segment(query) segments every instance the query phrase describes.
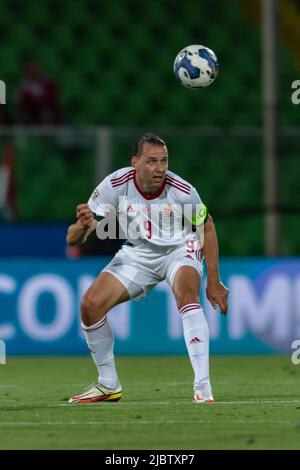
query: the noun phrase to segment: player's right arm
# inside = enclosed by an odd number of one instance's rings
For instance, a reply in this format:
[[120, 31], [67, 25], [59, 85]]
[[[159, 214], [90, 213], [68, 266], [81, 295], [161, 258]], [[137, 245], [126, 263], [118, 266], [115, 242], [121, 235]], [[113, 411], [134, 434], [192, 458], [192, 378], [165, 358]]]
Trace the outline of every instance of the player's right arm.
[[77, 221], [68, 228], [67, 237], [67, 242], [70, 246], [79, 245], [85, 242], [87, 238], [96, 228], [99, 220], [101, 220], [107, 216], [110, 211], [116, 206], [116, 193], [110, 181], [110, 174], [96, 187], [86, 204], [77, 205], [76, 212]]
[[94, 219], [94, 215], [93, 213], [87, 204], [79, 204], [76, 209], [76, 215], [77, 219], [76, 223], [69, 226], [66, 238], [68, 245], [72, 246], [79, 245], [85, 242], [87, 238], [96, 228], [98, 222]]

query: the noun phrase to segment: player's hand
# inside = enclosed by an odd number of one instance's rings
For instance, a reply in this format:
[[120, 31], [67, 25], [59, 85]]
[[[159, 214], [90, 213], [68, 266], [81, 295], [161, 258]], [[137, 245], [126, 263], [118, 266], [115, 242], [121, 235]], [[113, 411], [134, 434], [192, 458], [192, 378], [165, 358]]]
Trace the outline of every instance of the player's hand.
[[223, 315], [227, 315], [228, 306], [227, 297], [228, 299], [228, 294], [229, 290], [221, 283], [223, 282], [215, 282], [217, 283], [207, 285], [206, 292], [207, 297], [211, 304], [214, 309], [216, 309], [218, 305], [219, 306]]
[[87, 204], [81, 204], [77, 206], [76, 210], [76, 214], [77, 220], [83, 227], [88, 229], [92, 226], [94, 219], [93, 213]]

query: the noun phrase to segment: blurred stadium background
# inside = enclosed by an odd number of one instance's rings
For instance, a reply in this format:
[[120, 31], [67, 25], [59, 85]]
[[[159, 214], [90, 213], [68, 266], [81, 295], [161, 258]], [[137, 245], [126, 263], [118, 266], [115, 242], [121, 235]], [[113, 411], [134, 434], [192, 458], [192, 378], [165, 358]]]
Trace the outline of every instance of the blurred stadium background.
[[[300, 338], [300, 269], [299, 200], [300, 148], [299, 107], [291, 103], [292, 82], [299, 78], [300, 1], [294, 0], [279, 0], [278, 27], [270, 32], [277, 41], [274, 63], [278, 70], [278, 87], [269, 106], [275, 122], [272, 136], [266, 134], [266, 91], [270, 83], [262, 77], [266, 59], [263, 39], [263, 0], [189, 0], [185, 2], [166, 0], [143, 2], [136, 0], [75, 0], [71, 2], [2, 0], [0, 7], [0, 79], [6, 83], [7, 104], [0, 107], [0, 338], [5, 341], [8, 360], [15, 355], [88, 354], [79, 326], [79, 300], [86, 288], [119, 246], [119, 242], [98, 243], [93, 238], [81, 249], [68, 249], [65, 242], [66, 228], [74, 219], [76, 205], [87, 200], [96, 184], [109, 172], [127, 165], [134, 141], [145, 131], [156, 132], [167, 141], [170, 157], [170, 169], [195, 185], [215, 220], [219, 239], [222, 279], [230, 288], [230, 306], [228, 319], [221, 318], [204, 302], [210, 327], [212, 354], [292, 354], [291, 341]], [[141, 302], [118, 306], [110, 317], [115, 331], [117, 355], [186, 354], [175, 303], [163, 283]], [[174, 57], [184, 46], [196, 43], [204, 44], [214, 50], [220, 61], [220, 73], [215, 83], [207, 89], [196, 91], [185, 89], [176, 81], [172, 69]], [[39, 101], [40, 88], [27, 90], [32, 67], [47, 90], [48, 102]], [[267, 162], [270, 149], [266, 141], [274, 136], [271, 168]], [[276, 187], [270, 200], [270, 188]]]

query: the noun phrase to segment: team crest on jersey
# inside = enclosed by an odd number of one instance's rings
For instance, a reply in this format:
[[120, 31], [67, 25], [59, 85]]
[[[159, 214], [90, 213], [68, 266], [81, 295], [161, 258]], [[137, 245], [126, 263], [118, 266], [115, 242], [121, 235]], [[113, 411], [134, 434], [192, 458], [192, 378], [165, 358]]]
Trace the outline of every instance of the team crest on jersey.
[[100, 190], [97, 188], [96, 188], [93, 193], [91, 198], [93, 199], [91, 200], [96, 200], [97, 198], [100, 194]]

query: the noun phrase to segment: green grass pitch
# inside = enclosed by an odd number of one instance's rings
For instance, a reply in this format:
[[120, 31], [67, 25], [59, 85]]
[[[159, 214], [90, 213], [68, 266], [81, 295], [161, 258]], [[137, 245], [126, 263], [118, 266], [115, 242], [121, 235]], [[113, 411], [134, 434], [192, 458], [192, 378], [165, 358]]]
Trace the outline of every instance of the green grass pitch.
[[211, 356], [211, 374], [215, 403], [211, 405], [192, 405], [192, 371], [187, 357], [117, 357], [118, 372], [125, 392], [122, 400], [116, 403], [105, 403], [76, 406], [68, 404], [67, 399], [72, 395], [79, 392], [96, 378], [96, 370], [90, 357], [30, 357], [26, 358], [8, 357], [7, 365], [0, 365], [0, 449], [104, 449], [109, 450], [136, 449], [156, 450], [207, 449], [300, 449], [300, 367], [291, 363], [290, 357], [275, 356], [231, 357]]

